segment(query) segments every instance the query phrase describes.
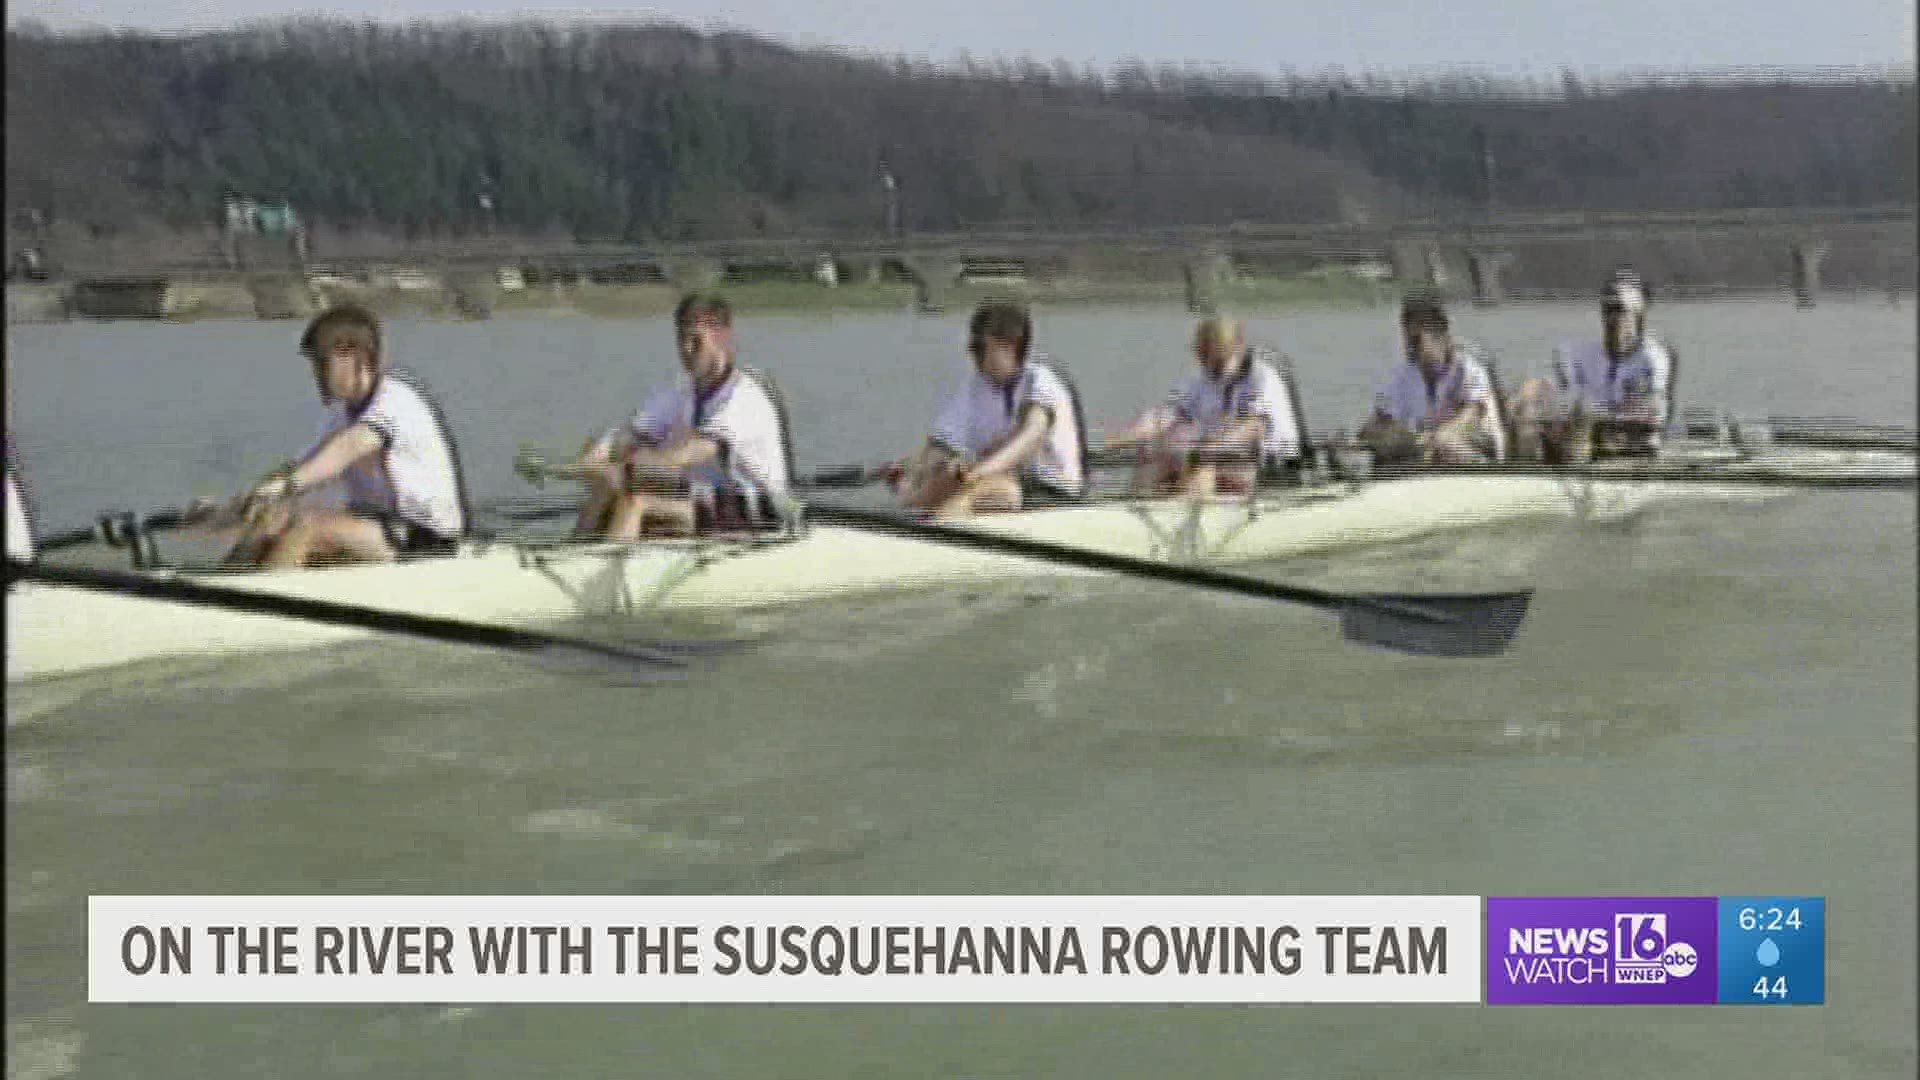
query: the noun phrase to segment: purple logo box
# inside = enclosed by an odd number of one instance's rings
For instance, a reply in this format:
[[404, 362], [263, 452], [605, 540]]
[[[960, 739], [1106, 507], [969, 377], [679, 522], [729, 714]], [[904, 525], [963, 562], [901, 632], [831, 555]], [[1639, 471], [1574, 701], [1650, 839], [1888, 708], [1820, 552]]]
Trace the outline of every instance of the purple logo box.
[[1717, 999], [1717, 898], [1490, 897], [1487, 902], [1487, 1003], [1492, 1004], [1713, 1004]]

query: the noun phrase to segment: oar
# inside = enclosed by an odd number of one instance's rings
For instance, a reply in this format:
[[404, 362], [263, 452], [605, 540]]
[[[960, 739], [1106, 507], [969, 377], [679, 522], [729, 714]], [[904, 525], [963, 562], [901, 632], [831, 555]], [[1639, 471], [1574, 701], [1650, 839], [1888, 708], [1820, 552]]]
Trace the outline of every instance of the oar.
[[[885, 465], [852, 464], [823, 469], [794, 477], [791, 486], [801, 489], [857, 488], [881, 481], [885, 474]], [[588, 473], [604, 469], [606, 465], [578, 465], [570, 463], [553, 464], [546, 461], [538, 452], [524, 447], [516, 456], [514, 470], [530, 483], [540, 486], [547, 480], [578, 480]]]
[[1842, 473], [1806, 474], [1750, 468], [1733, 469], [1707, 463], [1655, 465], [1644, 468], [1600, 468], [1588, 466], [1561, 466], [1527, 463], [1377, 466], [1372, 478], [1379, 481], [1437, 475], [1464, 476], [1534, 477], [1608, 483], [1693, 484], [1736, 487], [1777, 487], [1798, 489], [1912, 489], [1920, 485], [1920, 476], [1864, 473], [1852, 475]]
[[1769, 417], [1767, 423], [1773, 442], [1821, 448], [1903, 451], [1911, 453], [1920, 448], [1920, 439], [1913, 430], [1887, 425], [1865, 425], [1842, 418], [1808, 417]]
[[1415, 654], [1455, 657], [1483, 657], [1503, 654], [1514, 638], [1530, 604], [1532, 590], [1473, 594], [1342, 594], [1195, 567], [1138, 559], [1052, 543], [916, 521], [894, 514], [812, 502], [805, 511], [811, 519], [852, 528], [1250, 596], [1289, 601], [1340, 613], [1343, 632], [1350, 639]]
[[136, 540], [142, 535], [198, 525], [214, 515], [216, 508], [209, 506], [195, 506], [185, 510], [163, 510], [141, 517], [125, 512], [103, 515], [92, 525], [51, 534], [36, 541], [36, 551], [42, 553], [98, 543], [117, 546]]
[[686, 662], [661, 650], [647, 648], [624, 648], [583, 639], [500, 626], [223, 587], [180, 578], [167, 578], [122, 571], [37, 564], [8, 564], [7, 582], [22, 580], [156, 600], [313, 621], [509, 651], [544, 660], [584, 659], [603, 667], [613, 660], [629, 673], [636, 670], [682, 669]]

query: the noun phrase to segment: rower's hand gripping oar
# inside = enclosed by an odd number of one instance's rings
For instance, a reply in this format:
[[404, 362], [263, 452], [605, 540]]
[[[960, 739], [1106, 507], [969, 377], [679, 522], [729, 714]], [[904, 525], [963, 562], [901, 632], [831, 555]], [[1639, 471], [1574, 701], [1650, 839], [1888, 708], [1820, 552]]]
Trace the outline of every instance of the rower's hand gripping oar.
[[1453, 657], [1497, 656], [1507, 650], [1527, 612], [1533, 591], [1468, 594], [1341, 594], [1195, 567], [1132, 558], [1047, 542], [915, 521], [893, 514], [814, 502], [806, 505], [807, 518], [835, 525], [1246, 595], [1288, 601], [1338, 612], [1346, 638], [1413, 654]]
[[612, 660], [629, 679], [639, 670], [649, 673], [648, 682], [686, 667], [686, 661], [658, 649], [615, 646], [589, 640], [501, 626], [225, 587], [187, 579], [81, 567], [10, 564], [6, 568], [7, 582], [28, 581], [241, 612], [320, 622], [508, 651], [547, 661], [586, 661], [605, 669]]
[[[891, 474], [891, 465], [851, 464], [821, 469], [795, 478], [791, 486], [797, 490], [855, 489], [887, 481]], [[525, 500], [508, 499], [491, 504], [484, 508], [494, 516], [510, 522], [533, 522], [573, 516], [578, 510], [577, 503], [527, 504]], [[514, 469], [527, 483], [543, 489], [548, 479], [579, 479], [578, 473], [564, 465], [551, 465], [535, 448], [523, 447], [515, 456]]]

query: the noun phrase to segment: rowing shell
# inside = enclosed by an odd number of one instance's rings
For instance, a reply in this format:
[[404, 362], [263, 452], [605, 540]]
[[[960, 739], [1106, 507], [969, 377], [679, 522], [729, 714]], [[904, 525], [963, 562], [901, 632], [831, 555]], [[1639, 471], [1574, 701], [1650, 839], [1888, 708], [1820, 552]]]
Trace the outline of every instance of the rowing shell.
[[[740, 608], [1017, 576], [1092, 574], [1096, 572], [863, 530], [805, 525], [793, 536], [648, 542], [636, 545], [524, 540], [468, 543], [458, 557], [418, 562], [267, 573], [197, 572], [230, 588], [486, 623], [535, 625], [585, 616], [640, 614], [660, 609]], [[1406, 541], [1444, 531], [1573, 516], [1615, 520], [1662, 499], [1766, 499], [1791, 488], [1608, 480], [1597, 470], [1577, 480], [1533, 475], [1422, 475], [1359, 484], [1327, 483], [1273, 493], [1252, 501], [1125, 500], [978, 518], [968, 527], [1131, 557], [1194, 563], [1235, 563]], [[298, 649], [365, 637], [363, 629], [20, 582], [7, 597], [7, 678], [12, 682], [157, 658]], [[1913, 455], [1794, 450], [1766, 459], [1781, 476], [1868, 471], [1913, 476]], [[1731, 468], [1731, 463], [1696, 454], [1695, 469]]]

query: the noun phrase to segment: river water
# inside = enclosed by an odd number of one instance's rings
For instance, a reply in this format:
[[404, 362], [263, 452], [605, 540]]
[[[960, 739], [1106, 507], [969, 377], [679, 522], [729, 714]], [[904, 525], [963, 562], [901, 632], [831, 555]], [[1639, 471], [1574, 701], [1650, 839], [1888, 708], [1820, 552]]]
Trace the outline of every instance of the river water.
[[[1139, 1076], [1252, 1074], [1324, 1077], [1913, 1076], [1916, 586], [1914, 496], [1882, 491], [1660, 508], [1622, 526], [1562, 529], [1547, 540], [1535, 608], [1512, 654], [1489, 662], [1416, 659], [1348, 646], [1315, 612], [1134, 582], [1080, 578], [837, 601], [741, 617], [758, 643], [679, 684], [619, 690], [452, 647], [392, 641], [303, 655], [133, 667], [8, 690], [6, 1025], [9, 1077]], [[1823, 894], [1829, 898], [1828, 1005], [1802, 1009], [930, 1007], [439, 1008], [123, 1007], [85, 1004], [85, 897], [164, 893], [1108, 893]], [[82, 524], [98, 511], [229, 493], [305, 443], [313, 394], [289, 322], [186, 325], [82, 324], [9, 328], [9, 409], [43, 529]], [[390, 327], [399, 361], [424, 375], [449, 412], [478, 498], [523, 494], [508, 465], [523, 440], [564, 450], [619, 417], [674, 364], [665, 323], [557, 317]], [[1681, 349], [1686, 404], [1912, 424], [1916, 331], [1908, 310], [1841, 304], [1674, 304], [1656, 322]], [[804, 466], [865, 460], [910, 446], [958, 357], [963, 317], [744, 315], [742, 352], [783, 383]], [[1184, 371], [1188, 320], [1177, 308], [1043, 310], [1040, 343], [1070, 364], [1095, 423], [1121, 421]], [[1316, 429], [1355, 425], [1395, 345], [1391, 311], [1256, 315], [1252, 334], [1294, 356]], [[1438, 572], [1496, 575], [1542, 538], [1520, 529], [1249, 569], [1293, 580], [1388, 589]], [[1458, 315], [1462, 330], [1494, 347], [1510, 380], [1535, 369], [1554, 340], [1594, 329], [1586, 308], [1520, 307]]]

